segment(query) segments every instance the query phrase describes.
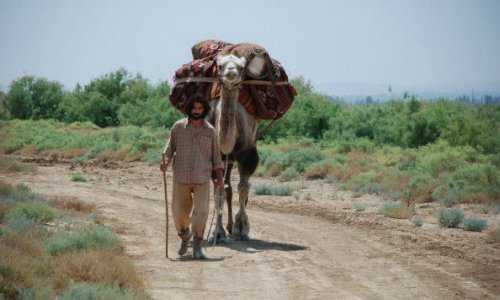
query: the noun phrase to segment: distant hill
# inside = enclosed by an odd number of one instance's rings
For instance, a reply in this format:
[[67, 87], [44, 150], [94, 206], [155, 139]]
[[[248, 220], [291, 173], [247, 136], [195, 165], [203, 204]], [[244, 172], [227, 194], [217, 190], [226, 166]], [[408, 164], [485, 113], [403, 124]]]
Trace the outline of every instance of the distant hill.
[[470, 84], [457, 84], [453, 83], [445, 84], [409, 85], [374, 84], [358, 83], [323, 83], [315, 86], [316, 91], [325, 94], [329, 95], [336, 99], [340, 99], [347, 102], [358, 102], [369, 97], [374, 101], [381, 102], [396, 98], [402, 98], [404, 93], [406, 92], [419, 98], [430, 99], [447, 98], [451, 99], [464, 98], [475, 99], [475, 101], [479, 101], [485, 98], [485, 96], [500, 97], [500, 81], [498, 82], [486, 82]]

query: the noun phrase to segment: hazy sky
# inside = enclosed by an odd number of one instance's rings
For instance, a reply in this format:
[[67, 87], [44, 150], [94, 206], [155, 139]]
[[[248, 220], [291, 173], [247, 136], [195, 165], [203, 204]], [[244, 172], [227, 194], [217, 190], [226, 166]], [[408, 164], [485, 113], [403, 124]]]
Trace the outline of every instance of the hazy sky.
[[122, 67], [133, 73], [140, 73], [154, 84], [162, 80], [171, 80], [175, 69], [191, 60], [190, 46], [201, 40], [213, 38], [233, 43], [252, 42], [264, 46], [273, 57], [282, 63], [290, 77], [302, 76], [314, 85], [351, 82], [373, 84], [412, 85], [442, 83], [500, 82], [500, 0], [465, 0], [443, 1], [383, 0], [343, 1], [256, 0], [248, 1], [225, 0], [197, 1], [117, 1], [95, 0], [76, 1], [64, 0], [0, 0], [0, 90], [6, 91], [11, 81], [24, 75], [31, 75], [61, 82], [67, 89], [71, 89], [78, 83], [85, 85], [91, 80]]

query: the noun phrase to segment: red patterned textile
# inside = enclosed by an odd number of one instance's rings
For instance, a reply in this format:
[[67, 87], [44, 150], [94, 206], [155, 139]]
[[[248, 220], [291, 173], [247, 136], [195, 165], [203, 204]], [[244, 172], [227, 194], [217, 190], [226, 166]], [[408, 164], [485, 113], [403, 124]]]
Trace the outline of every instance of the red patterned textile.
[[[288, 82], [288, 78], [283, 68], [279, 62], [271, 58], [265, 49], [258, 45], [252, 44], [239, 44], [235, 45], [216, 40], [206, 40], [198, 43], [192, 47], [193, 61], [184, 65], [175, 72], [174, 80], [189, 78], [217, 78], [218, 72], [215, 62], [215, 57], [221, 52], [224, 54], [233, 53], [240, 57], [244, 57], [249, 61], [255, 56], [262, 56], [266, 61], [267, 73], [257, 79], [273, 82]], [[297, 94], [295, 89], [291, 84], [279, 85], [246, 84], [244, 82], [238, 101], [244, 106], [248, 113], [258, 119], [263, 119], [272, 120], [281, 118], [291, 106], [295, 95]], [[173, 88], [170, 97], [170, 103], [183, 112], [186, 100], [195, 93], [201, 93], [211, 100], [218, 98], [220, 93], [220, 84], [217, 82], [186, 82], [178, 81]], [[251, 80], [256, 79], [246, 75], [244, 80]]]

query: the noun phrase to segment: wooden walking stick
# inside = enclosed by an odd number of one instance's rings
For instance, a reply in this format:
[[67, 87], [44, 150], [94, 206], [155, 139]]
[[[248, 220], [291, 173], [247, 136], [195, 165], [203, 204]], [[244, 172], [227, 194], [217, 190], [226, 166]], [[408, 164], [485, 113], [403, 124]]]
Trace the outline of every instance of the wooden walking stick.
[[[163, 171], [164, 192], [165, 203], [166, 221], [165, 243], [165, 250], [166, 258], [168, 258], [168, 240], [169, 222], [168, 203], [167, 186], [166, 175], [166, 171], [167, 170]], [[162, 159], [164, 165], [165, 163], [165, 157], [163, 155]]]

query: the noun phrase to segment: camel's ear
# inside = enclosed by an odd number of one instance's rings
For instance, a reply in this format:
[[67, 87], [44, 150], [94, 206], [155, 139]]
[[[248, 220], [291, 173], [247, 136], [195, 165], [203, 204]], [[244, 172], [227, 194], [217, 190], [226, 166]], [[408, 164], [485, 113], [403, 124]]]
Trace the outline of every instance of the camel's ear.
[[244, 68], [246, 65], [247, 60], [246, 59], [245, 57], [240, 57], [239, 59], [237, 56], [235, 61], [236, 63], [237, 64], [242, 67]]
[[255, 56], [248, 64], [247, 69], [247, 73], [250, 77], [255, 78], [261, 78], [265, 77], [266, 73], [266, 60], [261, 56]]

